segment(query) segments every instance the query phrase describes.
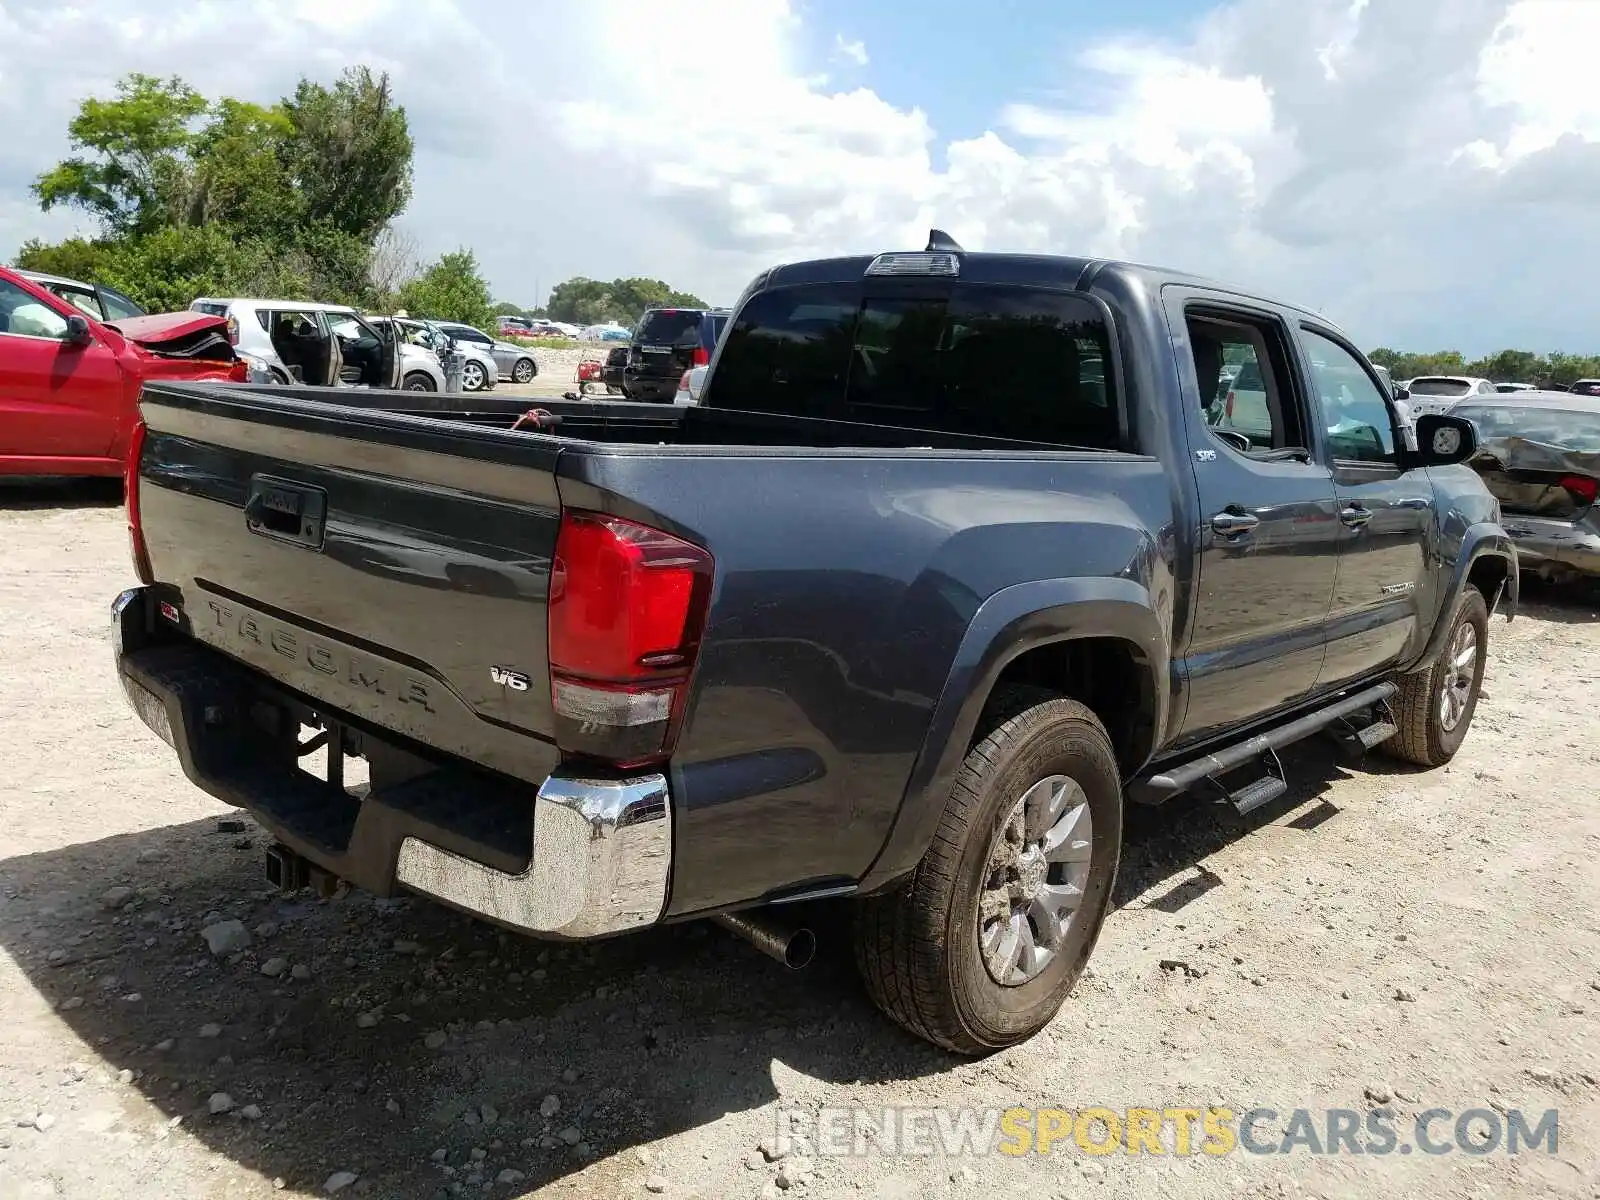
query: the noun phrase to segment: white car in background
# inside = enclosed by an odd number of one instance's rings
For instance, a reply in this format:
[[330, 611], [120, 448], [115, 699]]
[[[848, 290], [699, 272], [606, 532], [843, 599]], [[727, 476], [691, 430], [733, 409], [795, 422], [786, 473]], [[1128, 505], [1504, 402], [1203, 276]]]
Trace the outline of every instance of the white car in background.
[[1452, 375], [1429, 375], [1416, 377], [1401, 385], [1410, 393], [1409, 404], [1413, 422], [1418, 416], [1445, 413], [1458, 402], [1472, 396], [1490, 396], [1498, 394], [1494, 382], [1484, 378]]
[[683, 406], [698, 406], [700, 403], [709, 366], [701, 364], [684, 372], [680, 379], [673, 403]]
[[443, 390], [443, 376], [435, 356], [422, 348], [401, 343], [393, 354], [392, 341], [352, 307], [297, 300], [201, 297], [191, 302], [190, 310], [226, 318], [237, 356], [247, 363], [254, 377], [280, 384], [299, 383], [310, 386], [388, 388], [403, 387], [409, 390]]

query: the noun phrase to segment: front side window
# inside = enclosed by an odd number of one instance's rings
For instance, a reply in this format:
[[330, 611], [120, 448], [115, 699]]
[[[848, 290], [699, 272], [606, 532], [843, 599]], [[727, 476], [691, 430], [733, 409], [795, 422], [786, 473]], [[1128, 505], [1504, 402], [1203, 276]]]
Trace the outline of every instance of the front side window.
[[1338, 342], [1311, 330], [1301, 330], [1301, 337], [1311, 364], [1312, 383], [1318, 395], [1325, 432], [1335, 459], [1352, 462], [1393, 464], [1396, 460], [1392, 412], [1383, 394], [1360, 360]]
[[753, 296], [729, 326], [705, 402], [713, 406], [1038, 443], [1116, 449], [1121, 443], [1118, 413], [1108, 384], [1109, 338], [1099, 312], [1083, 297], [1023, 287], [957, 285], [936, 296], [863, 296], [859, 283], [782, 287]]
[[50, 290], [86, 315], [97, 320], [101, 319], [100, 307], [93, 292], [85, 289], [59, 284], [50, 286]]
[[0, 333], [63, 340], [67, 334], [67, 320], [51, 307], [9, 281], [0, 280]]
[[144, 315], [143, 310], [126, 297], [118, 293], [102, 287], [99, 291], [99, 297], [105, 311], [105, 320], [112, 321], [132, 318]]

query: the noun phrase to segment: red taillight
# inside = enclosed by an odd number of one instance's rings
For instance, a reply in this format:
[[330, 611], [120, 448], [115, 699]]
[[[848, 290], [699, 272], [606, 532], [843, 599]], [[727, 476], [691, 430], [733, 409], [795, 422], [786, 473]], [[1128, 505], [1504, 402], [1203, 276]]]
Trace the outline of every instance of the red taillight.
[[227, 318], [226, 322], [227, 338], [230, 345], [237, 346], [239, 338], [239, 332], [240, 328], [238, 320], [235, 315], [230, 314]]
[[1592, 477], [1576, 475], [1561, 478], [1558, 484], [1570, 493], [1579, 503], [1586, 506], [1594, 503], [1600, 490], [1600, 482]]
[[146, 435], [146, 425], [139, 419], [134, 425], [130, 436], [124, 470], [125, 505], [132, 560], [136, 574], [142, 583], [148, 585], [155, 582], [142, 529], [139, 490], [139, 466]]
[[710, 360], [710, 353], [704, 346], [696, 346], [692, 355], [692, 366], [704, 366], [709, 364]]
[[714, 559], [705, 549], [663, 532], [606, 514], [564, 511], [551, 571], [547, 638], [553, 705], [558, 721], [557, 741], [564, 750], [633, 765], [660, 759], [670, 752], [709, 604]]

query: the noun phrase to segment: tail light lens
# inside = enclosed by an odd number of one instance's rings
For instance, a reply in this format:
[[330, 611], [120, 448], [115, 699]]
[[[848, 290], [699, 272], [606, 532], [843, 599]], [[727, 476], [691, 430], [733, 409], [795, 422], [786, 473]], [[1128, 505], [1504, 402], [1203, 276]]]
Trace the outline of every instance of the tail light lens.
[[709, 605], [714, 563], [708, 551], [664, 532], [605, 514], [564, 511], [552, 565], [548, 615], [548, 652], [558, 745], [566, 752], [630, 767], [662, 760], [672, 752]]
[[710, 353], [708, 349], [703, 346], [696, 346], [693, 351], [692, 356], [692, 366], [704, 366], [709, 364], [710, 358]]
[[238, 346], [240, 328], [238, 320], [235, 315], [230, 314], [226, 319], [227, 337], [230, 345], [234, 346]]
[[1600, 490], [1600, 482], [1591, 477], [1579, 475], [1570, 475], [1562, 478], [1558, 483], [1580, 504], [1586, 506], [1593, 504]]
[[140, 420], [135, 423], [130, 437], [124, 469], [124, 483], [125, 505], [132, 561], [136, 574], [142, 583], [148, 585], [155, 582], [142, 529], [139, 488], [139, 466], [145, 441], [146, 425]]

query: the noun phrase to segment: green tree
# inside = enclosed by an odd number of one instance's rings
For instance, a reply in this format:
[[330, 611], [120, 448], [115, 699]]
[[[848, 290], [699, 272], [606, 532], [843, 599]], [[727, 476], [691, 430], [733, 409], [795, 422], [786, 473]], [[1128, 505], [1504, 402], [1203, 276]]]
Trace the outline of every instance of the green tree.
[[13, 261], [20, 268], [86, 280], [97, 280], [108, 255], [108, 247], [103, 243], [89, 241], [78, 236], [56, 244], [46, 244], [35, 238], [23, 243]]
[[305, 206], [305, 217], [370, 242], [386, 224], [404, 210], [411, 196], [413, 145], [403, 107], [394, 104], [388, 76], [363, 66], [347, 69], [332, 88], [302, 79], [294, 96], [282, 106], [291, 130], [285, 142], [284, 165]]
[[45, 211], [62, 204], [80, 208], [101, 222], [114, 235], [139, 235], [175, 222], [188, 202], [189, 182], [188, 153], [194, 138], [194, 124], [207, 110], [206, 100], [176, 76], [165, 80], [135, 72], [118, 82], [115, 100], [86, 99], [69, 127], [70, 146], [89, 155], [75, 154], [38, 177], [31, 189]]
[[604, 282], [576, 276], [552, 288], [546, 307], [551, 319], [581, 325], [597, 324], [612, 321], [626, 325], [635, 324], [646, 308], [652, 306], [706, 307], [705, 302], [692, 294], [675, 290], [663, 281], [637, 277]]
[[402, 286], [399, 295], [400, 305], [413, 316], [438, 320], [456, 321], [481, 327], [493, 324], [494, 310], [489, 288], [480, 273], [474, 252], [464, 248], [443, 255], [416, 278]]

